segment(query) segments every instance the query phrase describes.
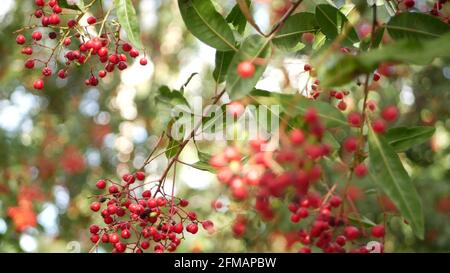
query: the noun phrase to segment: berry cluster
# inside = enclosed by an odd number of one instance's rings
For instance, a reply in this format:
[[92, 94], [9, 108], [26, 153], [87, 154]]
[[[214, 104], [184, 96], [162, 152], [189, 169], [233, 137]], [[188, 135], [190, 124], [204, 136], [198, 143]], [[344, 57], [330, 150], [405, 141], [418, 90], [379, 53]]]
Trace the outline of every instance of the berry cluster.
[[[34, 88], [40, 90], [44, 88], [44, 78], [54, 75], [62, 79], [67, 77], [70, 66], [79, 66], [88, 64], [91, 71], [89, 76], [85, 81], [86, 86], [98, 86], [99, 78], [103, 78], [116, 69], [123, 70], [128, 67], [129, 57], [133, 59], [140, 55], [139, 51], [130, 44], [122, 40], [120, 36], [120, 25], [115, 22], [107, 22], [108, 18], [99, 21], [94, 15], [87, 18], [87, 25], [81, 25], [80, 21], [86, 12], [69, 12], [62, 14], [63, 10], [56, 0], [34, 0], [36, 8], [32, 16], [37, 23], [17, 30], [16, 43], [22, 46], [21, 53], [30, 57], [24, 64], [27, 69], [40, 68], [42, 76], [34, 82]], [[141, 65], [147, 65], [147, 59], [144, 57], [139, 60]], [[31, 35], [26, 36], [28, 31], [32, 31]], [[95, 69], [96, 65], [101, 69]]]
[[133, 174], [127, 174], [123, 175], [121, 184], [110, 180], [100, 180], [96, 182], [96, 187], [100, 190], [107, 190], [107, 192], [96, 196], [96, 201], [91, 203], [90, 208], [93, 212], [99, 212], [106, 226], [102, 227], [94, 224], [90, 226], [91, 240], [93, 244], [111, 244], [115, 253], [127, 252], [140, 253], [152, 246], [154, 251], [158, 253], [166, 251], [174, 252], [180, 244], [185, 235], [185, 231], [192, 234], [197, 234], [199, 224], [210, 233], [214, 232], [214, 223], [209, 220], [199, 221], [195, 212], [184, 210], [189, 204], [188, 200], [176, 198], [157, 191], [153, 195], [151, 190], [143, 190], [144, 186], [150, 183], [145, 182], [145, 173], [140, 171]]
[[[325, 159], [332, 151], [332, 147], [324, 140], [325, 127], [314, 108], [309, 108], [301, 119], [300, 124], [305, 124], [300, 128], [294, 128], [287, 133], [281, 135], [281, 147], [275, 151], [262, 151], [261, 146], [265, 142], [258, 140], [251, 141], [249, 150], [240, 149], [236, 146], [229, 146], [221, 153], [212, 157], [209, 162], [217, 171], [217, 179], [228, 187], [234, 200], [252, 206], [265, 222], [272, 220], [279, 214], [273, 204], [280, 203], [275, 200], [289, 201], [287, 208], [290, 212], [290, 222], [302, 224], [302, 228], [298, 231], [296, 240], [303, 245], [299, 252], [311, 252], [311, 246], [315, 246], [326, 252], [368, 252], [365, 243], [369, 242], [369, 237], [384, 238], [384, 225], [373, 226], [370, 233], [362, 227], [355, 227], [348, 216], [354, 210], [349, 206], [345, 208], [343, 199], [335, 186], [324, 186], [323, 164]], [[233, 225], [232, 229], [235, 236], [240, 237], [245, 235], [249, 220], [243, 215], [238, 215]], [[358, 138], [350, 135], [343, 144], [343, 150], [350, 154], [356, 152], [359, 147]], [[349, 116], [349, 123], [356, 127], [362, 126], [362, 116], [352, 112]], [[356, 176], [361, 177], [367, 173], [367, 169], [363, 162], [352, 168]], [[381, 115], [388, 120], [396, 118], [397, 112], [393, 113], [392, 108], [386, 108]], [[242, 163], [244, 156], [249, 158], [246, 164]]]

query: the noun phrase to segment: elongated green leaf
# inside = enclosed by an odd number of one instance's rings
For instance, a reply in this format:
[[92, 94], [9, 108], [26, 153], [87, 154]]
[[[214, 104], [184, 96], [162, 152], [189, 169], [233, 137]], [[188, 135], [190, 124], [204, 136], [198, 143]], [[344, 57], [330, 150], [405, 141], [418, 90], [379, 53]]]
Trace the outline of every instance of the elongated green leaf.
[[301, 44], [301, 37], [303, 33], [311, 32], [315, 32], [319, 28], [313, 13], [303, 12], [295, 14], [288, 18], [282, 28], [277, 34], [273, 40], [274, 45], [279, 48], [287, 51], [291, 51], [294, 48], [298, 47], [299, 44]]
[[225, 20], [215, 9], [210, 0], [178, 0], [179, 7], [182, 17], [187, 28], [193, 35], [206, 44], [221, 51], [237, 50], [235, 46], [235, 41], [233, 33], [231, 29]]
[[325, 62], [318, 67], [318, 77], [321, 82], [321, 85], [328, 88], [333, 87], [340, 86], [347, 83], [357, 76], [364, 73], [369, 73], [376, 69], [380, 63], [387, 62], [393, 62], [422, 65], [428, 65], [434, 58], [450, 56], [450, 32], [439, 38], [428, 41], [421, 41], [403, 40], [383, 47], [379, 49], [369, 51], [356, 56], [347, 54], [339, 54], [327, 59]]
[[423, 239], [424, 233], [424, 218], [421, 200], [408, 174], [404, 168], [398, 156], [394, 150], [383, 136], [377, 135], [371, 127], [369, 130], [369, 142], [370, 174], [372, 178], [382, 189], [394, 203], [402, 215], [410, 224], [416, 236]]
[[390, 129], [386, 132], [385, 137], [390, 145], [393, 147], [396, 152], [402, 152], [410, 148], [415, 145], [420, 144], [428, 140], [435, 132], [435, 128], [430, 126], [419, 126], [415, 127], [399, 127]]
[[140, 37], [140, 33], [139, 22], [133, 5], [131, 0], [114, 0], [114, 3], [118, 20], [122, 27], [125, 31], [127, 35], [128, 40], [136, 47], [141, 49], [143, 48]]
[[[218, 51], [217, 49], [215, 57], [215, 68], [213, 72], [213, 77], [216, 82], [220, 83], [225, 81], [226, 73], [233, 57], [236, 51]], [[237, 31], [241, 34], [244, 32], [247, 22], [246, 18], [242, 13], [240, 8], [237, 3], [230, 12], [226, 18], [226, 21], [234, 26]]]
[[[270, 41], [267, 40], [258, 35], [253, 35], [245, 39], [240, 49], [233, 58], [228, 69], [226, 80], [227, 84], [226, 88], [229, 95], [232, 100], [235, 100], [243, 97], [250, 93], [262, 75], [267, 65], [267, 58], [271, 51], [271, 46]], [[255, 72], [253, 76], [249, 78], [243, 78], [238, 75], [237, 68], [242, 61], [250, 61], [254, 62]]]
[[386, 27], [390, 35], [394, 39], [403, 39], [405, 38], [415, 40], [425, 40], [437, 38], [441, 37], [444, 33], [450, 32], [450, 25], [446, 24], [436, 17], [432, 16], [422, 13], [416, 13], [404, 12], [406, 13], [401, 13], [392, 18], [388, 23]]
[[[247, 23], [246, 17], [245, 16], [242, 12], [238, 4], [236, 4], [227, 16], [226, 21], [232, 25], [236, 30], [239, 34], [242, 34], [245, 30]], [[247, 0], [247, 5], [250, 6], [250, 2], [251, 1]]]
[[[324, 33], [328, 39], [333, 40], [343, 31], [348, 22], [348, 20], [344, 14], [336, 8], [330, 5], [325, 4], [321, 4], [316, 6], [316, 12], [315, 10], [316, 20], [320, 27], [322, 33]], [[352, 26], [345, 39], [343, 44], [351, 45], [355, 43], [359, 42], [359, 38], [354, 28]]]
[[215, 68], [213, 72], [213, 76], [214, 80], [218, 83], [222, 83], [225, 80], [227, 73], [228, 68], [236, 52], [232, 51], [225, 51], [227, 52], [221, 51], [216, 51], [215, 60]]
[[200, 160], [195, 163], [191, 166], [200, 170], [207, 171], [212, 173], [216, 173], [216, 170], [210, 165], [209, 161], [211, 157], [211, 155], [198, 151], [197, 151], [199, 159]]
[[168, 145], [166, 148], [165, 153], [167, 158], [169, 159], [175, 156], [178, 152], [180, 148], [180, 142], [172, 138], [170, 138]]

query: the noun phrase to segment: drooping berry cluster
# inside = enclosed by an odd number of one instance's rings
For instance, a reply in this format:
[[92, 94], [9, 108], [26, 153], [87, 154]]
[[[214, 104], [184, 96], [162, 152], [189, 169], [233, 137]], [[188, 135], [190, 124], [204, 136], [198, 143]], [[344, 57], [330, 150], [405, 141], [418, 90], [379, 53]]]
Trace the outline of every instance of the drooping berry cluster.
[[[30, 57], [24, 64], [27, 69], [41, 69], [41, 77], [34, 81], [34, 88], [40, 90], [44, 88], [44, 79], [53, 75], [63, 79], [67, 77], [71, 66], [89, 65], [91, 71], [89, 76], [84, 83], [89, 86], [98, 86], [99, 78], [103, 78], [116, 69], [123, 70], [129, 66], [129, 56], [133, 59], [140, 55], [139, 51], [130, 44], [121, 39], [120, 25], [116, 22], [109, 22], [107, 17], [100, 20], [93, 16], [88, 17], [84, 26], [79, 23], [87, 11], [77, 12], [72, 10], [63, 13], [63, 9], [58, 4], [58, 0], [34, 0], [36, 8], [32, 16], [36, 22], [17, 31], [16, 43], [22, 46], [21, 53]], [[139, 60], [141, 65], [147, 65], [147, 59], [144, 57]]]
[[89, 229], [92, 243], [97, 244], [110, 244], [115, 252], [121, 253], [126, 252], [140, 253], [150, 248], [159, 253], [166, 251], [174, 252], [187, 232], [193, 234], [197, 234], [199, 223], [207, 231], [211, 233], [214, 231], [214, 223], [209, 220], [199, 221], [195, 212], [185, 210], [189, 203], [187, 200], [167, 195], [159, 191], [143, 190], [144, 186], [158, 181], [145, 183], [145, 174], [137, 171], [134, 175], [130, 174], [123, 175], [122, 182], [118, 183], [108, 179], [96, 181], [96, 187], [100, 190], [104, 190], [108, 192], [95, 196], [96, 200], [90, 204], [91, 211], [100, 213], [106, 226], [91, 225]]
[[[281, 147], [275, 151], [264, 151], [260, 148], [264, 141], [254, 140], [250, 142], [251, 150], [240, 149], [236, 146], [229, 146], [220, 154], [214, 156], [210, 159], [210, 163], [217, 171], [218, 180], [229, 188], [232, 198], [236, 201], [253, 207], [264, 221], [271, 221], [279, 214], [273, 205], [288, 200], [288, 205], [284, 208], [290, 210], [290, 221], [295, 224], [301, 224], [302, 228], [298, 232], [297, 241], [303, 245], [299, 252], [311, 252], [311, 246], [315, 246], [326, 252], [368, 252], [366, 245], [371, 236], [375, 239], [384, 237], [384, 226], [380, 225], [372, 227], [370, 232], [361, 227], [354, 226], [348, 215], [353, 209], [343, 206], [344, 202], [335, 184], [324, 189], [324, 174], [323, 164], [325, 159], [332, 151], [331, 145], [325, 142], [324, 134], [326, 129], [315, 109], [310, 107], [305, 113], [300, 123], [305, 125], [300, 128], [293, 128], [286, 134], [281, 135]], [[249, 218], [238, 214], [232, 228], [234, 234], [238, 237], [245, 235]], [[343, 144], [343, 150], [348, 153], [354, 153], [359, 146], [357, 137], [349, 136]], [[349, 123], [354, 126], [362, 126], [362, 117], [358, 114], [349, 115]], [[354, 168], [355, 174], [360, 177], [364, 176], [368, 170], [362, 162]], [[393, 114], [390, 109], [382, 113], [384, 118], [393, 119]], [[249, 158], [246, 164], [242, 163], [244, 156]]]

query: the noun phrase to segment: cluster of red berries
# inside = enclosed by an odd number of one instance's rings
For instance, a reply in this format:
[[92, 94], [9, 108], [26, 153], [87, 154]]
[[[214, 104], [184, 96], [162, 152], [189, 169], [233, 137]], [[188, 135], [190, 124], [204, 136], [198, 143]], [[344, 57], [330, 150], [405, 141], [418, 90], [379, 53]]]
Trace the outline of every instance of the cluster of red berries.
[[143, 190], [145, 183], [145, 173], [140, 171], [133, 174], [125, 174], [122, 178], [122, 182], [118, 183], [111, 180], [100, 180], [96, 182], [96, 187], [100, 190], [107, 190], [107, 193], [96, 195], [96, 201], [91, 203], [90, 208], [93, 212], [99, 212], [106, 226], [102, 227], [94, 224], [90, 226], [91, 240], [93, 244], [110, 244], [115, 252], [121, 253], [126, 252], [140, 253], [152, 247], [155, 252], [160, 253], [166, 251], [172, 252], [176, 250], [186, 233], [197, 234], [199, 224], [210, 233], [214, 232], [214, 223], [209, 220], [199, 221], [195, 212], [184, 210], [189, 204], [188, 200], [181, 199], [156, 192], [152, 194], [151, 190]]
[[[66, 18], [62, 18], [72, 16], [69, 12], [66, 16], [62, 14], [63, 9], [58, 5], [58, 1], [54, 0], [34, 0], [36, 7], [33, 16], [38, 22], [37, 24], [25, 27], [17, 31], [16, 43], [23, 46], [21, 53], [29, 56], [36, 55], [40, 57], [30, 58], [25, 61], [25, 67], [29, 69], [34, 69], [38, 64], [41, 70], [42, 77], [34, 81], [34, 88], [40, 90], [44, 88], [44, 78], [49, 77], [55, 74], [62, 79], [67, 78], [69, 67], [72, 65], [77, 66], [89, 63], [91, 70], [89, 78], [85, 80], [85, 84], [89, 86], [96, 86], [99, 82], [99, 78], [104, 78], [108, 73], [112, 72], [116, 69], [123, 70], [128, 67], [128, 59], [127, 55], [132, 58], [137, 58], [140, 54], [138, 50], [128, 43], [121, 40], [120, 35], [120, 28], [107, 26], [105, 21], [98, 22], [97, 18], [91, 16], [87, 18], [87, 26], [81, 26], [79, 23], [83, 13], [75, 14], [76, 17]], [[92, 37], [92, 33], [88, 32], [88, 28], [95, 28], [101, 22], [99, 37]], [[98, 61], [101, 65], [101, 69], [95, 72], [94, 56], [97, 56]], [[29, 39], [23, 33], [25, 30], [33, 30]], [[60, 56], [65, 59], [58, 70], [57, 65]], [[147, 59], [144, 57], [139, 60], [141, 65], [147, 65]], [[57, 42], [44, 41], [45, 37], [44, 34], [47, 34], [49, 40], [53, 40]], [[41, 56], [46, 56], [46, 59], [41, 59]], [[31, 38], [31, 41], [26, 41]]]
[[444, 4], [448, 3], [450, 0], [440, 0], [435, 2], [431, 11], [430, 12], [431, 15], [438, 17], [443, 21], [449, 24], [450, 24], [450, 17], [447, 15], [449, 14], [445, 12], [445, 8], [443, 11], [444, 5]]
[[[281, 147], [275, 151], [264, 151], [260, 148], [266, 142], [259, 140], [250, 141], [250, 150], [239, 149], [235, 146], [229, 146], [221, 153], [212, 157], [209, 162], [217, 171], [217, 179], [229, 188], [232, 198], [238, 202], [248, 203], [256, 210], [263, 220], [268, 221], [275, 219], [276, 211], [273, 205], [275, 200], [290, 200], [287, 208], [291, 213], [290, 219], [292, 223], [307, 223], [307, 228], [302, 228], [298, 233], [297, 239], [303, 246], [299, 252], [310, 252], [312, 244], [327, 252], [368, 252], [363, 242], [367, 243], [368, 235], [366, 231], [353, 226], [347, 216], [350, 211], [342, 208], [342, 199], [333, 189], [323, 194], [323, 186], [319, 182], [323, 177], [323, 159], [332, 152], [332, 147], [324, 140], [325, 127], [314, 108], [310, 108], [304, 114], [300, 123], [305, 125], [300, 128], [294, 128], [287, 133], [281, 135]], [[245, 235], [249, 220], [243, 215], [238, 215], [235, 220], [232, 229], [235, 236], [240, 237]], [[342, 146], [348, 152], [355, 152], [359, 146], [357, 137], [349, 137]], [[377, 226], [372, 229], [372, 236], [376, 238], [384, 238], [384, 226]], [[362, 163], [354, 169], [357, 176], [364, 176], [368, 170]], [[361, 126], [363, 118], [351, 115], [349, 117], [349, 124]], [[390, 110], [382, 115], [392, 120], [392, 116], [386, 115]], [[249, 158], [244, 165], [243, 160], [244, 156]], [[363, 238], [367, 240], [358, 240]]]

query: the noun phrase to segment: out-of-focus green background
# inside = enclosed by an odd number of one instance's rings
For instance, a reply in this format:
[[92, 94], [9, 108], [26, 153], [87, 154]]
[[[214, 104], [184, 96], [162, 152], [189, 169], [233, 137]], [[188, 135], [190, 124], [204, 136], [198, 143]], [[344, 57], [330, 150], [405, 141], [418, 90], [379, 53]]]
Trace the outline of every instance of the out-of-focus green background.
[[[192, 100], [195, 96], [212, 97], [214, 84], [211, 74], [214, 64], [215, 51], [188, 34], [179, 14], [176, 0], [148, 0], [134, 1], [140, 20], [143, 40], [149, 59], [148, 66], [133, 65], [123, 73], [107, 77], [97, 88], [86, 88], [83, 83], [89, 72], [87, 67], [70, 71], [70, 76], [64, 80], [48, 80], [44, 91], [32, 91], [32, 83], [40, 72], [24, 70], [24, 59], [14, 41], [13, 31], [26, 24], [32, 11], [31, 0], [3, 0], [0, 12], [0, 252], [47, 252], [88, 251], [90, 246], [88, 225], [101, 221], [89, 211], [89, 196], [94, 193], [96, 179], [107, 177], [115, 178], [126, 171], [139, 167], [156, 141], [158, 113], [155, 108], [154, 95], [158, 87], [164, 84], [178, 89], [193, 72], [198, 72], [186, 89], [186, 96]], [[449, 136], [450, 118], [450, 60], [440, 60], [426, 67], [397, 67], [396, 73], [402, 75], [403, 79], [382, 82], [379, 94], [385, 100], [399, 105], [403, 115], [398, 125], [434, 125], [438, 129], [431, 142], [415, 147], [402, 155], [423, 200], [426, 219], [426, 240], [418, 241], [398, 217], [391, 217], [386, 242], [386, 251], [408, 251], [419, 252], [450, 251], [450, 140]], [[234, 216], [227, 208], [216, 212], [210, 204], [218, 198], [226, 204], [228, 200], [225, 189], [215, 180], [215, 175], [179, 165], [176, 191], [179, 196], [188, 197], [192, 209], [215, 222], [218, 230], [213, 236], [202, 231], [198, 236], [189, 236], [177, 251], [227, 252], [232, 251], [296, 251], [288, 248], [289, 234], [295, 233], [295, 227], [285, 228], [288, 222], [267, 224], [256, 222], [250, 235], [240, 240], [234, 238], [229, 228]], [[8, 213], [25, 196], [31, 196], [34, 205], [31, 213], [37, 216], [37, 226], [17, 233], [14, 223]], [[285, 1], [259, 1], [255, 7], [255, 17], [263, 29], [269, 26], [271, 18]], [[282, 61], [278, 60], [266, 72], [268, 80], [262, 83], [266, 89], [282, 90], [283, 71], [292, 68], [292, 62], [285, 62], [284, 70], [280, 68]], [[148, 175], [158, 177], [168, 160], [162, 157], [146, 169]], [[201, 143], [202, 148], [212, 153], [217, 152], [226, 143]], [[196, 161], [193, 147], [187, 147], [182, 160], [190, 162]], [[232, 7], [235, 1], [216, 1], [225, 13]], [[363, 198], [358, 203], [362, 211], [370, 211], [372, 205]], [[298, 53], [287, 56], [292, 61], [303, 60], [304, 56]], [[369, 194], [361, 184], [360, 194]], [[109, 6], [112, 1], [104, 0], [102, 5]], [[305, 6], [318, 2], [309, 0]]]

